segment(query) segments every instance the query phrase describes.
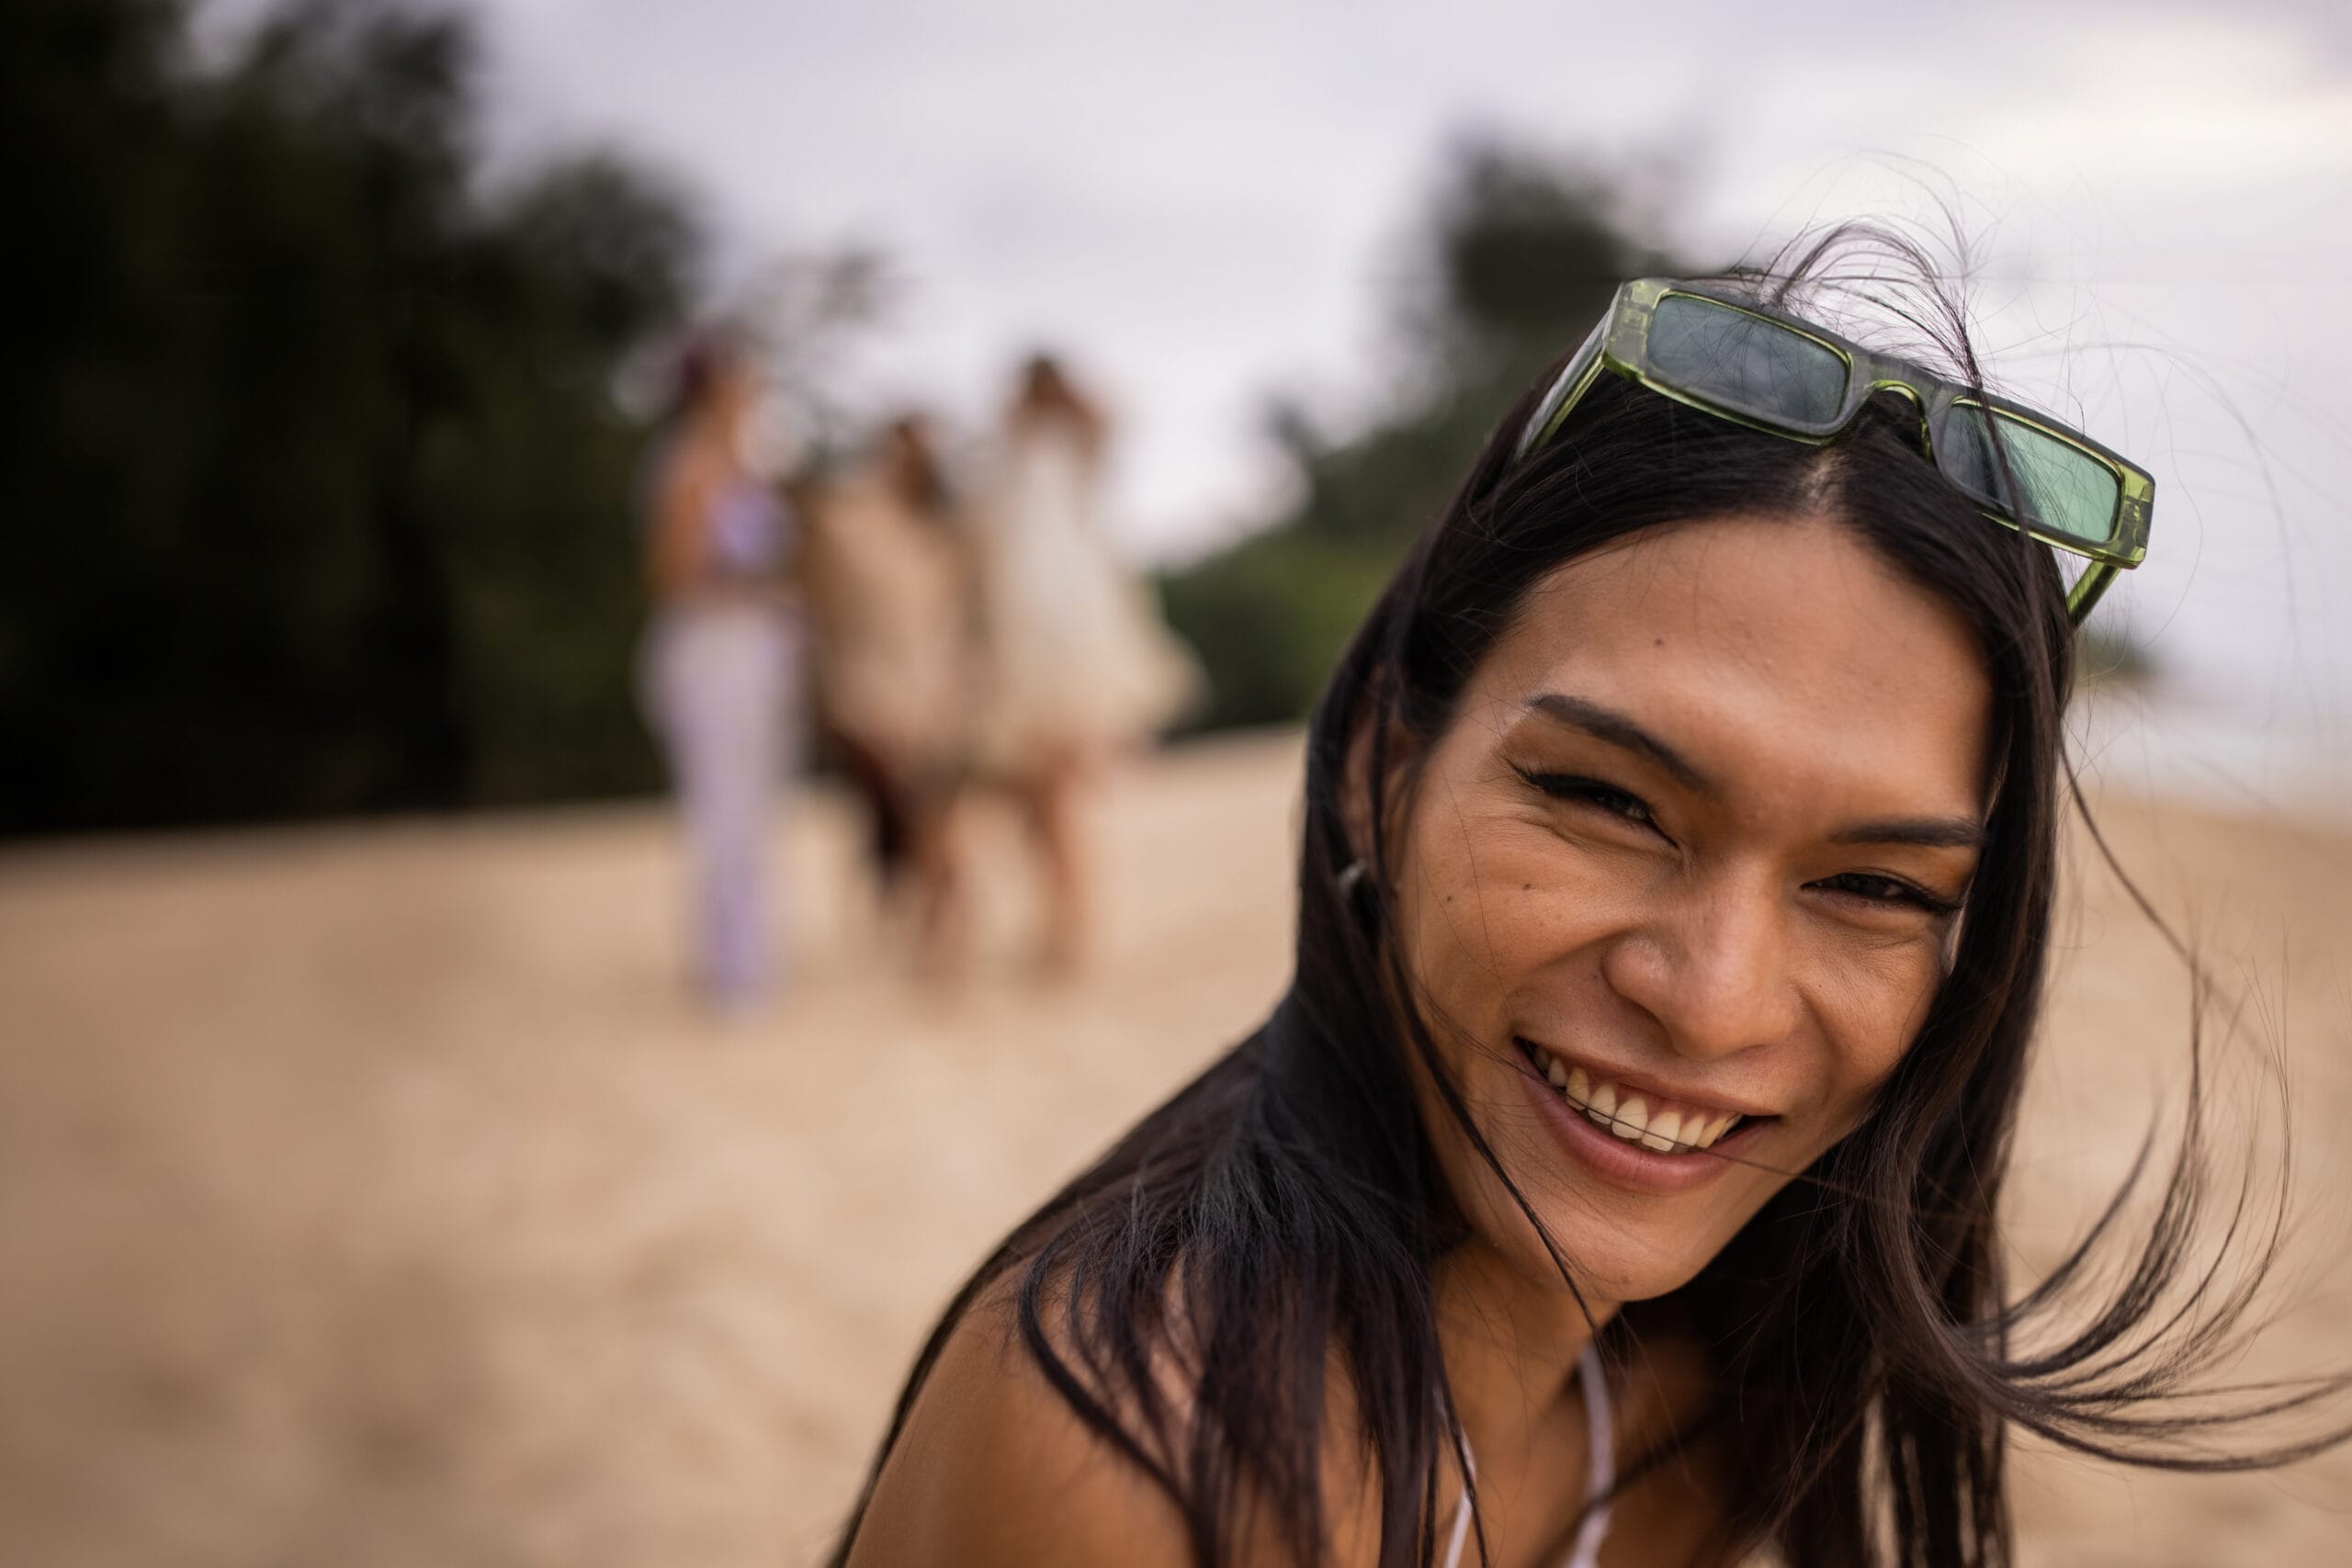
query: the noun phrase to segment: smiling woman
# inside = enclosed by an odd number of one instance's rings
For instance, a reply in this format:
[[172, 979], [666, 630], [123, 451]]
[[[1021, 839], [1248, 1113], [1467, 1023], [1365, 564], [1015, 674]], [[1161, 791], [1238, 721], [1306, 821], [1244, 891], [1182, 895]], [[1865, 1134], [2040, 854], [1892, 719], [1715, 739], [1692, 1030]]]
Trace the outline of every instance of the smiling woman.
[[[1761, 1550], [1792, 1563], [1989, 1568], [2010, 1561], [2003, 1435], [2011, 1422], [2115, 1460], [2184, 1467], [2278, 1462], [2333, 1438], [2266, 1436], [2266, 1421], [2343, 1391], [2340, 1382], [2172, 1404], [2228, 1348], [2252, 1301], [2189, 1270], [2198, 1178], [2194, 1118], [2157, 1226], [2111, 1273], [2089, 1244], [2020, 1303], [2005, 1293], [1996, 1208], [2048, 957], [2075, 619], [2146, 542], [2145, 473], [2054, 421], [1985, 395], [1951, 314], [1953, 377], [1864, 351], [1786, 312], [1795, 285], [1642, 282], [1505, 423], [1393, 581], [1333, 675], [1310, 731], [1295, 979], [1272, 1017], [1014, 1231], [956, 1299], [919, 1359], [835, 1563], [1508, 1564], [1514, 1568], [1736, 1562]], [[2071, 1284], [2122, 1281], [2075, 1334], [2044, 1321]], [[2068, 590], [2049, 545], [2092, 561]], [[1644, 340], [1654, 321], [1676, 322], [1671, 355]]]
[[[1420, 764], [1397, 854], [1395, 908], [1424, 1010], [1444, 1018], [1438, 1046], [1466, 1101], [1484, 1108], [1487, 1135], [1589, 1290], [1611, 1304], [1657, 1298], [1685, 1284], [1795, 1171], [1849, 1133], [1925, 1019], [1980, 852], [1992, 695], [1973, 633], [1958, 614], [1884, 562], [1853, 530], [1815, 514], [1736, 514], [1647, 530], [1561, 566], [1540, 584], [1461, 694], [1457, 715]], [[1512, 1200], [1466, 1145], [1439, 1143], [1449, 1190], [1470, 1196], [1482, 1235], [1515, 1229]], [[1518, 1245], [1528, 1273], [1546, 1267], [1531, 1232]]]

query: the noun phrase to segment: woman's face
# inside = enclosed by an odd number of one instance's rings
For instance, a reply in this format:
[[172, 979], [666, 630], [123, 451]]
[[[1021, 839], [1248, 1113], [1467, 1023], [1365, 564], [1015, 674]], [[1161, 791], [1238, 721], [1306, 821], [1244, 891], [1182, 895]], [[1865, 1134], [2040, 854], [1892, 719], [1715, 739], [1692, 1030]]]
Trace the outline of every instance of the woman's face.
[[712, 415], [718, 426], [732, 437], [740, 435], [757, 408], [761, 394], [760, 381], [748, 367], [739, 362], [730, 362], [718, 374], [713, 384], [711, 398]]
[[[1395, 894], [1403, 953], [1441, 1053], [1485, 1134], [1590, 1292], [1609, 1303], [1656, 1297], [1689, 1280], [1782, 1184], [1853, 1128], [1925, 1019], [1975, 865], [1984, 810], [1990, 686], [1974, 640], [1953, 609], [1895, 574], [1850, 531], [1826, 519], [1731, 517], [1654, 529], [1559, 568], [1540, 582], [1466, 687], [1453, 722], [1413, 771], [1399, 812]], [[1432, 1097], [1423, 1108], [1448, 1175], [1479, 1234], [1529, 1277], [1557, 1288], [1557, 1272], [1510, 1196]]]

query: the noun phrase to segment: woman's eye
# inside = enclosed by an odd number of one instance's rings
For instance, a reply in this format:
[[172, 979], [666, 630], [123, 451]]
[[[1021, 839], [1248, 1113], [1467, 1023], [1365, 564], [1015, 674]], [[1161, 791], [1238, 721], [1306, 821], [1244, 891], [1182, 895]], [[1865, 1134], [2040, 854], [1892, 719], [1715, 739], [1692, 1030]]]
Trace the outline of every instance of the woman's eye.
[[1602, 782], [1578, 776], [1539, 773], [1519, 768], [1520, 775], [1532, 786], [1555, 798], [1588, 804], [1640, 825], [1655, 827], [1655, 818], [1646, 804], [1634, 795]]
[[1871, 874], [1843, 874], [1814, 885], [1875, 904], [1914, 907], [1936, 914], [1948, 914], [1959, 908], [1956, 901], [1945, 899], [1900, 879]]

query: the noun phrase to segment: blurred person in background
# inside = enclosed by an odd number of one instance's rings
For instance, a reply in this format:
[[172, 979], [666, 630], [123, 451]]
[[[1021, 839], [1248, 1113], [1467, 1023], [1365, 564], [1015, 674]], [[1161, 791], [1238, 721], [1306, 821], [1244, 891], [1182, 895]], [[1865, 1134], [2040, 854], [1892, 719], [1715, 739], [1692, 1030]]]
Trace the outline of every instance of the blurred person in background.
[[936, 981], [959, 976], [969, 940], [965, 862], [956, 806], [970, 763], [976, 648], [969, 555], [927, 421], [911, 412], [892, 422], [862, 465], [819, 491], [808, 505], [803, 578], [808, 595], [816, 694], [822, 722], [873, 815], [875, 855], [887, 895], [902, 896], [912, 926], [920, 973]]
[[[2031, 1292], [2013, 1294], [2000, 1199], [2052, 950], [2061, 820], [2078, 813], [2064, 722], [2083, 615], [2148, 541], [2148, 474], [2048, 414], [1987, 402], [1962, 310], [1903, 241], [1851, 233], [1785, 266], [1626, 285], [1584, 344], [1527, 389], [1395, 575], [1334, 671], [1308, 730], [1294, 981], [1272, 1015], [1020, 1224], [961, 1289], [922, 1351], [833, 1562], [836, 1566], [1643, 1568], [1741, 1562], [2004, 1568], [2014, 1561], [2007, 1460], [2012, 1426], [2106, 1460], [2182, 1471], [2284, 1464], [2345, 1439], [2345, 1377], [2243, 1381], [2278, 1236], [2206, 1186], [2214, 1120], [2193, 1055], [2207, 991], [2193, 984], [2187, 1109], [2144, 1227], [2114, 1208]], [[1883, 298], [1916, 277], [1888, 306], [1933, 345], [1877, 355], [1818, 324], [1821, 309]], [[1048, 372], [1015, 411], [1073, 461], [1095, 427]]]
[[1083, 797], [1112, 757], [1148, 739], [1193, 701], [1202, 681], [1192, 657], [1163, 626], [1142, 587], [1113, 556], [1100, 513], [1107, 421], [1051, 355], [1038, 354], [1026, 362], [1007, 411], [990, 485], [976, 513], [977, 566], [985, 652], [979, 742], [982, 758], [1019, 799], [1045, 881], [1041, 968], [1048, 976], [1068, 976], [1082, 962], [1088, 932], [1091, 875], [1082, 835]]
[[645, 572], [653, 608], [640, 660], [640, 689], [651, 727], [662, 744], [681, 811], [691, 891], [690, 943], [695, 981], [712, 1005], [731, 1011], [758, 1000], [776, 981], [781, 941], [778, 904], [767, 866], [766, 832], [797, 736], [798, 630], [787, 578], [795, 542], [793, 516], [776, 488], [754, 468], [755, 423], [763, 386], [739, 345], [713, 335], [692, 344], [681, 356], [672, 412], [650, 453], [646, 482]]

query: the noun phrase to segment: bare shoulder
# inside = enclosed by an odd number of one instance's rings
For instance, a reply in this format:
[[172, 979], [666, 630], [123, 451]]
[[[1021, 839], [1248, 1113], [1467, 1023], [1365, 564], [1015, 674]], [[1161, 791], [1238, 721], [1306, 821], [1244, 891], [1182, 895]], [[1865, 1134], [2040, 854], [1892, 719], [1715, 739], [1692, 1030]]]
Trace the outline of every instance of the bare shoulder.
[[1071, 1568], [1114, 1562], [1147, 1568], [1184, 1568], [1192, 1560], [1182, 1519], [1170, 1497], [1136, 1463], [1080, 1419], [1022, 1343], [1009, 1285], [985, 1293], [951, 1335], [880, 1477], [849, 1562], [853, 1568], [894, 1568], [951, 1563], [978, 1568]]

